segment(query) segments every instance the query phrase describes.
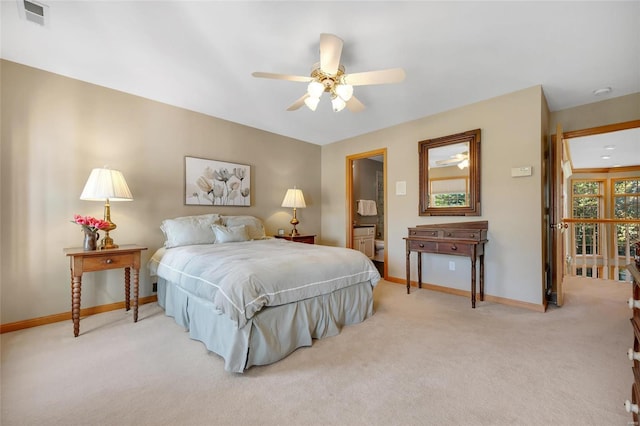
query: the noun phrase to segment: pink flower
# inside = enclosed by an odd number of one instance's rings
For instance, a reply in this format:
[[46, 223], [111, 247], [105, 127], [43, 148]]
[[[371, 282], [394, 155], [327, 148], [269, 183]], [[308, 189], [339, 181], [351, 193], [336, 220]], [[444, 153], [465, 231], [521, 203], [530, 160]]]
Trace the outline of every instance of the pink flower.
[[110, 229], [111, 223], [107, 221], [89, 216], [83, 216], [75, 214], [72, 222], [82, 226], [83, 231], [95, 233], [101, 230]]

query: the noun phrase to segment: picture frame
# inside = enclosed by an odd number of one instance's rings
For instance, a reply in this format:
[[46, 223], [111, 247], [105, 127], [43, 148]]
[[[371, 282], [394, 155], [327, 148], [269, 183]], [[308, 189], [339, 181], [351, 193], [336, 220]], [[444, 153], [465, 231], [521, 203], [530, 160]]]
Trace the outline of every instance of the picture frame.
[[247, 207], [251, 206], [251, 169], [250, 165], [222, 161], [189, 156], [185, 156], [185, 186], [184, 201], [185, 205], [203, 205]]

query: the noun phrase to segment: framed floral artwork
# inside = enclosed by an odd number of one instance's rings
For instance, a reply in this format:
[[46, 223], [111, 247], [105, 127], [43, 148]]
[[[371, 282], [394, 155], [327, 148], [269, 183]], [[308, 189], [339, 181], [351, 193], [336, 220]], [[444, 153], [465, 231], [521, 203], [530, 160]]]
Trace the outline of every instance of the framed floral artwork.
[[249, 165], [245, 165], [201, 158], [185, 156], [185, 205], [251, 206], [250, 174], [251, 170]]

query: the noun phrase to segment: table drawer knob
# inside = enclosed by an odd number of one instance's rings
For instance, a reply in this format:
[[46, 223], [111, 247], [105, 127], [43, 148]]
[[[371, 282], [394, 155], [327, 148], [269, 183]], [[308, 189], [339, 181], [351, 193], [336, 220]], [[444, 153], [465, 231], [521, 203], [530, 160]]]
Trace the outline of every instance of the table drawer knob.
[[419, 246], [420, 248], [424, 248], [424, 244], [422, 243], [420, 243]]
[[628, 351], [628, 356], [629, 360], [634, 361], [634, 360], [639, 361], [640, 361], [640, 354], [639, 352], [635, 352], [632, 348], [629, 348]]
[[640, 410], [638, 404], [633, 404], [631, 401], [627, 400], [625, 402], [625, 410], [629, 413], [633, 413], [631, 412], [638, 414]]
[[108, 264], [114, 263], [113, 262], [113, 260], [109, 258], [110, 259], [106, 259], [105, 263]]
[[636, 308], [640, 309], [640, 300], [636, 300], [632, 298], [629, 298], [628, 301], [628, 305], [630, 309], [632, 309]]
[[451, 249], [452, 251], [456, 251], [458, 249], [456, 245], [454, 245], [456, 244], [452, 245]]

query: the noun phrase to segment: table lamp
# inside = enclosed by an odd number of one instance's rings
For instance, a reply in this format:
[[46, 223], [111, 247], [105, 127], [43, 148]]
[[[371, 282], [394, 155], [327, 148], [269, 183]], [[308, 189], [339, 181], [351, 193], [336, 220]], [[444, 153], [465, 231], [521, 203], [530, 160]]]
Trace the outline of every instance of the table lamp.
[[110, 212], [110, 201], [131, 201], [133, 198], [122, 173], [120, 171], [107, 168], [94, 168], [91, 173], [80, 196], [80, 200], [104, 201], [104, 220], [111, 224], [110, 228], [105, 229], [105, 237], [100, 241], [99, 249], [109, 249], [118, 248], [109, 234], [109, 232], [115, 230], [117, 226], [111, 221]]
[[304, 198], [302, 191], [294, 186], [294, 189], [288, 189], [285, 196], [281, 206], [284, 207], [293, 208], [293, 217], [290, 222], [294, 226], [290, 236], [295, 236], [299, 235], [299, 234], [296, 228], [297, 224], [299, 224], [299, 221], [296, 216], [296, 208], [305, 208], [306, 206]]

